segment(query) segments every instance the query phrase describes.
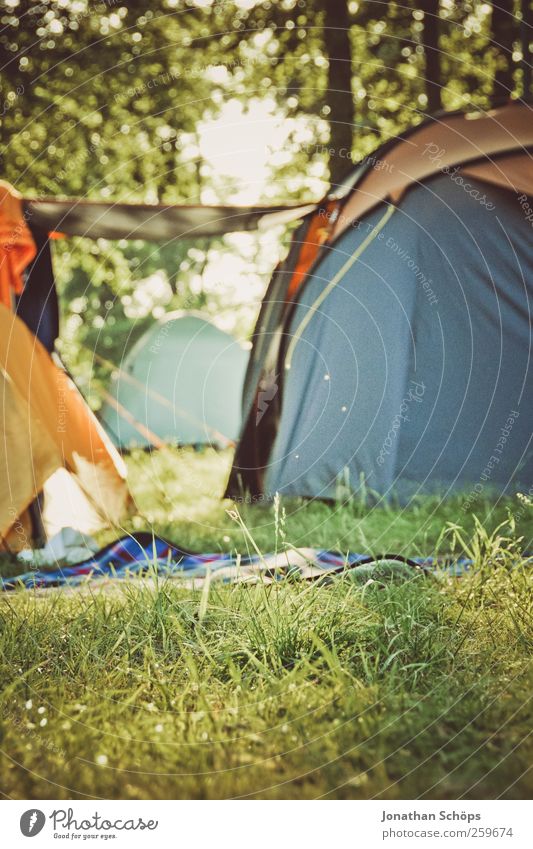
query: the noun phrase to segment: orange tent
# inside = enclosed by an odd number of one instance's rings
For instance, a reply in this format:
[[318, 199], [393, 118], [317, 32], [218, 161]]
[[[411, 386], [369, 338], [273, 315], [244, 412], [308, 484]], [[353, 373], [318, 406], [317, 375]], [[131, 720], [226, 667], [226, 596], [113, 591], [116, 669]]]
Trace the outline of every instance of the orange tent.
[[28, 519], [23, 514], [57, 469], [64, 468], [71, 474], [92, 508], [102, 520], [117, 523], [130, 502], [123, 462], [68, 375], [56, 365], [49, 354], [26, 326], [4, 306], [0, 304], [0, 398], [3, 426], [3, 438], [0, 453], [0, 539], [5, 547], [19, 549], [32, 543]]
[[78, 490], [78, 511], [91, 513], [93, 524], [96, 518], [116, 523], [131, 501], [125, 480], [124, 464], [66, 372], [53, 361], [52, 357], [23, 321], [12, 312], [16, 297], [24, 291], [23, 272], [36, 253], [36, 246], [23, 214], [21, 197], [9, 184], [1, 182], [0, 187], [0, 399], [2, 414], [2, 443], [0, 451], [0, 547], [17, 550], [33, 545], [36, 521], [31, 521], [30, 508], [58, 470], [63, 469], [70, 473], [72, 487]]

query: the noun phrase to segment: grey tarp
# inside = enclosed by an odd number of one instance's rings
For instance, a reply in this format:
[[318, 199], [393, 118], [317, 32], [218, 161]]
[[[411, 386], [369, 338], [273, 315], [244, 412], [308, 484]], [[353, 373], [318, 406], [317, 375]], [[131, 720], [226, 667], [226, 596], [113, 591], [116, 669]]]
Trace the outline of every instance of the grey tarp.
[[[266, 491], [321, 497], [335, 497], [339, 480], [356, 490], [361, 481], [380, 495], [394, 494], [404, 500], [416, 492], [463, 490], [476, 497], [493, 489], [510, 491], [533, 482], [531, 333], [530, 302], [533, 296], [533, 225], [526, 201], [514, 193], [470, 180], [466, 186], [449, 175], [441, 175], [411, 189], [380, 232], [311, 318], [292, 354], [290, 369], [283, 372], [281, 420], [266, 474]], [[336, 241], [304, 287], [286, 333], [288, 341], [297, 331], [315, 300], [384, 214], [384, 204]]]

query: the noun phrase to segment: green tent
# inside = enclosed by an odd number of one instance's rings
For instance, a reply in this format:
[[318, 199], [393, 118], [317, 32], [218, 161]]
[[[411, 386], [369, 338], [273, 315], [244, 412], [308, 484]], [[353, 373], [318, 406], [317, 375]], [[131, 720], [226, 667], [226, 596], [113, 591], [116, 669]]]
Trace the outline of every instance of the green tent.
[[241, 423], [241, 396], [248, 355], [246, 348], [230, 335], [195, 313], [171, 312], [156, 322], [139, 340], [113, 375], [101, 414], [101, 420], [117, 445], [123, 448], [152, 445], [157, 446], [165, 442], [196, 445], [207, 444], [223, 447], [234, 442], [238, 435]]

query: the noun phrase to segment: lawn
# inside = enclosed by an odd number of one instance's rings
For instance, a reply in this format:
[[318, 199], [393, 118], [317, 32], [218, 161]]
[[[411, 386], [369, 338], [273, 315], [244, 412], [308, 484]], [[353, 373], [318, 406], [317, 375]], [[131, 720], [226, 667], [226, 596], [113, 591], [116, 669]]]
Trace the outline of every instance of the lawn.
[[[396, 507], [370, 509], [357, 500], [330, 505], [286, 502], [286, 518], [275, 519], [272, 505], [239, 505], [240, 514], [259, 548], [265, 552], [284, 543], [374, 552], [395, 551], [413, 554], [468, 550], [475, 558], [473, 573], [460, 579], [418, 577], [403, 582], [358, 584], [346, 576], [325, 584], [287, 583], [269, 586], [211, 586], [208, 597], [168, 581], [128, 582], [103, 593], [96, 584], [78, 591], [14, 592], [1, 597], [2, 729], [1, 789], [6, 796], [17, 798], [426, 798], [530, 798], [533, 791], [531, 716], [533, 625], [533, 576], [516, 555], [533, 537], [533, 510], [517, 500], [475, 502], [478, 525], [457, 496], [442, 507], [436, 499], [425, 499], [407, 511]], [[220, 500], [230, 457], [226, 454], [167, 451], [155, 455], [135, 454], [129, 458], [131, 483], [138, 509], [128, 529], [151, 527], [185, 547], [206, 550], [246, 550], [241, 528], [226, 513], [231, 504]]]

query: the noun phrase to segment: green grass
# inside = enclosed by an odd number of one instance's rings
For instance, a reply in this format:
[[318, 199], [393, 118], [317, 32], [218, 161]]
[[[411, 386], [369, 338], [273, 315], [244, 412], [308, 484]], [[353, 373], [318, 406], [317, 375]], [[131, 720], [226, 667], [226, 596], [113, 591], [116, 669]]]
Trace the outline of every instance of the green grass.
[[[474, 572], [459, 580], [418, 578], [402, 583], [357, 585], [346, 576], [325, 585], [294, 583], [269, 586], [211, 586], [208, 595], [184, 589], [170, 581], [128, 582], [104, 593], [96, 585], [79, 591], [17, 592], [1, 597], [2, 733], [0, 780], [3, 793], [14, 798], [218, 798], [225, 797], [280, 798], [530, 798], [533, 791], [531, 716], [533, 625], [532, 571], [519, 565], [518, 551], [531, 539], [531, 510], [518, 502], [476, 504], [477, 526], [456, 497], [445, 506], [430, 498], [408, 512], [397, 508], [369, 510], [357, 502], [333, 505], [287, 502], [285, 522], [275, 522], [272, 506], [240, 506], [242, 517], [262, 551], [280, 544], [283, 532], [292, 544], [410, 553], [468, 549], [476, 561]], [[186, 451], [130, 457], [131, 480], [139, 512], [128, 527], [149, 526], [187, 547], [217, 550], [244, 549], [242, 532], [219, 501], [229, 456]], [[445, 529], [450, 522], [463, 526], [464, 531]], [[510, 512], [515, 518], [497, 531]]]
[[[456, 496], [442, 501], [438, 498], [422, 498], [408, 509], [382, 506], [371, 508], [357, 500], [332, 504], [295, 499], [285, 500], [287, 539], [294, 545], [378, 553], [391, 552], [415, 555], [434, 555], [437, 549], [448, 552], [452, 543], [450, 533], [443, 538], [443, 532], [449, 524], [461, 525], [468, 538], [475, 530], [474, 514], [488, 531], [493, 530], [511, 515], [515, 521], [517, 534], [524, 537], [524, 546], [533, 545], [533, 512], [516, 499], [489, 500], [479, 498], [466, 513], [462, 508], [466, 499]], [[242, 533], [228, 514], [234, 502], [222, 500], [231, 462], [231, 453], [208, 450], [198, 453], [188, 449], [180, 451], [162, 451], [149, 455], [138, 452], [129, 457], [130, 484], [140, 513], [127, 526], [128, 530], [151, 527], [186, 548], [196, 550], [229, 551], [242, 548]], [[272, 504], [239, 505], [240, 513], [262, 551], [274, 550], [276, 542], [276, 528]]]

